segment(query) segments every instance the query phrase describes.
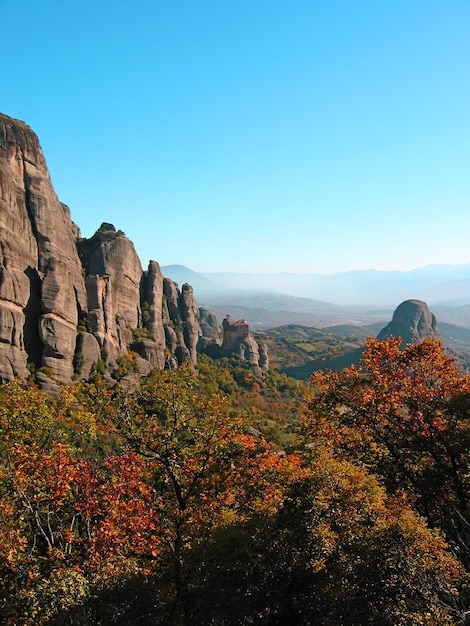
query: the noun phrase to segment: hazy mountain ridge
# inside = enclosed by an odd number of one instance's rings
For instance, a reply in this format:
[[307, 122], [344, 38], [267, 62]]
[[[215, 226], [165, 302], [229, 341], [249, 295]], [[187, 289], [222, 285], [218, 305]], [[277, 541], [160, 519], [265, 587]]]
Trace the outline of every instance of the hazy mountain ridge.
[[190, 277], [193, 282], [200, 280], [200, 288], [203, 295], [224, 292], [236, 289], [245, 289], [269, 291], [275, 293], [313, 299], [341, 305], [395, 305], [397, 301], [402, 301], [412, 298], [419, 298], [432, 304], [446, 304], [459, 305], [470, 304], [470, 264], [463, 265], [432, 265], [404, 271], [361, 270], [328, 274], [264, 273], [266, 274], [226, 272], [199, 273], [183, 266], [166, 266], [162, 269], [174, 280]]
[[356, 271], [329, 275], [206, 273], [200, 274], [183, 266], [162, 266], [163, 273], [176, 282], [189, 282], [194, 286], [201, 302], [222, 318], [230, 310], [233, 315], [247, 320], [253, 328], [264, 329], [289, 324], [323, 327], [338, 324], [350, 324], [365, 325], [381, 321], [388, 322], [398, 302], [410, 299], [420, 299], [429, 303], [441, 321], [470, 327], [470, 264], [461, 266], [433, 265], [406, 272]]
[[342, 305], [360, 304], [365, 305], [392, 305], [410, 298], [417, 298], [428, 301], [431, 305], [440, 303], [457, 305], [470, 304], [470, 264], [457, 266], [445, 265], [432, 265], [408, 271], [390, 271], [364, 270], [330, 274], [291, 274], [287, 273], [271, 274], [203, 273], [203, 277], [210, 280], [215, 284], [223, 284], [227, 287], [261, 289], [268, 290], [289, 295], [316, 299]]

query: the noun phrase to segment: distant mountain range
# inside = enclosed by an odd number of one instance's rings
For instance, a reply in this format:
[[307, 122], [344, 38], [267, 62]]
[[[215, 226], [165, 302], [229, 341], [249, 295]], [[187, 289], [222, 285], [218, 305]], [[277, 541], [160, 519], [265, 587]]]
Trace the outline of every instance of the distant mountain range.
[[323, 301], [338, 305], [370, 305], [395, 307], [397, 303], [410, 298], [416, 298], [426, 301], [429, 305], [446, 304], [451, 306], [470, 304], [470, 264], [456, 266], [450, 265], [432, 265], [408, 271], [388, 271], [366, 270], [327, 274], [300, 274], [288, 273], [266, 274], [236, 273], [197, 273], [186, 267], [179, 265], [173, 265], [162, 267], [163, 274], [176, 281], [189, 282], [199, 295], [219, 293], [235, 289], [263, 291]]
[[456, 266], [448, 265], [433, 265], [409, 271], [355, 271], [332, 274], [296, 274], [198, 273], [182, 265], [162, 266], [163, 275], [180, 284], [188, 283], [192, 285], [199, 303], [209, 308], [221, 318], [227, 314], [247, 320], [254, 329], [270, 328], [284, 324], [297, 324], [320, 327], [336, 324], [370, 324], [389, 320], [393, 311], [400, 302], [409, 299], [419, 299], [428, 303], [441, 321], [470, 327], [470, 264]]

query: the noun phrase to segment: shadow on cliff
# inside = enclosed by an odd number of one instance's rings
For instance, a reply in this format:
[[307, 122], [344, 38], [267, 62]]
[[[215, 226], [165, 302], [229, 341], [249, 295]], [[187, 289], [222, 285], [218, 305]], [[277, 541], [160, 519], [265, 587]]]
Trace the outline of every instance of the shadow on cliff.
[[29, 298], [23, 310], [25, 318], [23, 329], [24, 344], [26, 352], [28, 356], [28, 362], [33, 363], [37, 367], [41, 367], [41, 361], [43, 346], [39, 333], [39, 320], [41, 313], [41, 280], [37, 270], [29, 266], [23, 271], [30, 283]]

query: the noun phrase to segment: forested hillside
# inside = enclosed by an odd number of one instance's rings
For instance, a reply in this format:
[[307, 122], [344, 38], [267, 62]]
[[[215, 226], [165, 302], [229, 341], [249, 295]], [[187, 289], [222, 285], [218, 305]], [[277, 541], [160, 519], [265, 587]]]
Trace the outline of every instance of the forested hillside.
[[0, 388], [0, 610], [4, 624], [148, 625], [153, 624], [373, 624], [465, 624], [469, 603], [467, 576], [469, 564], [469, 437], [470, 381], [432, 338], [400, 352], [398, 339], [381, 342], [370, 340], [361, 366], [338, 373], [317, 373], [305, 388], [279, 374], [255, 379], [241, 362], [203, 357], [195, 369], [189, 363], [175, 370], [156, 370], [124, 387], [120, 382], [110, 389], [100, 375], [63, 389], [59, 399], [50, 399], [33, 385], [7, 381]]
[[[320, 328], [289, 324], [254, 333], [257, 339], [268, 347], [271, 365], [297, 379], [306, 380], [317, 370], [328, 369], [339, 371], [353, 364], [357, 365], [365, 347], [365, 341], [368, 337], [385, 338], [389, 336], [400, 336], [405, 344], [418, 342], [429, 333], [442, 341], [447, 353], [455, 359], [464, 371], [470, 371], [470, 329], [464, 326], [437, 321], [435, 330], [430, 327], [426, 330], [421, 329], [423, 336], [416, 335], [417, 329], [413, 329], [413, 315], [405, 317], [402, 325], [397, 326], [390, 323], [386, 326], [380, 322], [365, 325], [349, 324], [341, 324]], [[406, 301], [397, 308], [394, 315], [403, 307], [414, 301]], [[427, 308], [426, 303], [421, 303], [421, 309]], [[428, 310], [427, 314], [431, 317], [432, 313]]]

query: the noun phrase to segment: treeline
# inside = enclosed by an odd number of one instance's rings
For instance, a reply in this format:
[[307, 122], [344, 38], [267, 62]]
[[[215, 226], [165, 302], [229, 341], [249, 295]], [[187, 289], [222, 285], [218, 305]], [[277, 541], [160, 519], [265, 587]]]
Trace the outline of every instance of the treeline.
[[[64, 389], [58, 400], [49, 399], [34, 386], [14, 381], [0, 386], [0, 620], [7, 625], [154, 625], [316, 624], [333, 625], [466, 624], [469, 601], [467, 572], [470, 564], [469, 469], [470, 381], [443, 352], [440, 343], [429, 340], [400, 352], [399, 340], [369, 341], [361, 368], [314, 375], [299, 417], [298, 384], [277, 374], [259, 381], [235, 361], [219, 363], [203, 357], [196, 371], [189, 367], [155, 372], [109, 389], [100, 377]], [[252, 421], [258, 415], [259, 428], [277, 406], [281, 407], [279, 435], [286, 448], [266, 439]], [[283, 414], [290, 406], [293, 414], [290, 420]]]

